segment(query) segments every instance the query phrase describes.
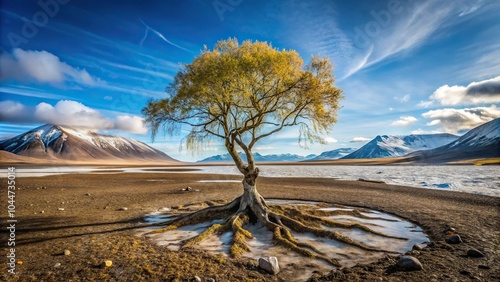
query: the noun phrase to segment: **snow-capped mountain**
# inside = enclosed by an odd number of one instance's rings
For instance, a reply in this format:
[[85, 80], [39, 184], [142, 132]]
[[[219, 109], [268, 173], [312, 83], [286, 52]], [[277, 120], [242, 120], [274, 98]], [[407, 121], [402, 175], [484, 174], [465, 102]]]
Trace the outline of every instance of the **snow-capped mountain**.
[[365, 145], [354, 152], [349, 154], [341, 159], [382, 158], [403, 156], [418, 150], [428, 150], [442, 146], [458, 139], [458, 136], [444, 133], [442, 134], [425, 134], [402, 136], [379, 135]]
[[338, 159], [343, 157], [357, 150], [358, 149], [352, 148], [340, 148], [334, 150], [322, 152], [320, 155], [312, 159], [311, 160], [311, 161], [322, 160], [327, 160]]
[[[317, 156], [313, 154], [304, 156], [293, 154], [280, 154], [262, 155], [258, 153], [253, 153], [255, 161], [260, 162], [294, 162], [308, 160]], [[198, 162], [234, 162], [229, 154], [223, 154], [221, 155], [217, 155], [213, 156], [197, 161]], [[239, 151], [239, 154], [243, 161], [247, 161], [245, 154]]]
[[31, 157], [50, 159], [58, 159], [78, 161], [99, 160], [121, 160], [156, 161], [175, 161], [164, 153], [149, 146], [139, 141], [111, 135], [100, 134], [87, 129], [74, 128], [66, 126], [60, 126], [47, 124], [31, 130], [25, 133], [9, 139], [0, 141], [0, 150], [4, 150], [16, 154]]
[[446, 145], [427, 151], [420, 151], [410, 154], [409, 156], [413, 161], [428, 162], [446, 162], [471, 159], [492, 158], [500, 157], [500, 117], [489, 122], [472, 129], [456, 140]]

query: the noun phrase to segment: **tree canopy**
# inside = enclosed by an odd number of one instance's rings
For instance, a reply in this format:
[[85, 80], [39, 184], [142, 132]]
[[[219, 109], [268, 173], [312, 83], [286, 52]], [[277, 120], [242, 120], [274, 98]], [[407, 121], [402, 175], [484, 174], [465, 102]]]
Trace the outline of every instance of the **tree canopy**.
[[[384, 234], [358, 223], [346, 223], [320, 217], [339, 213], [363, 217], [359, 211], [321, 211], [317, 213], [279, 205], [268, 205], [258, 191], [255, 184], [260, 170], [255, 166], [252, 150], [258, 141], [290, 126], [299, 126], [299, 142], [306, 146], [308, 142], [324, 142], [322, 135], [328, 133], [336, 119], [341, 91], [333, 85], [332, 64], [328, 58], [312, 57], [309, 63], [305, 64], [297, 52], [292, 50], [279, 50], [264, 42], [245, 41], [240, 45], [236, 39], [217, 42], [213, 50], [204, 49], [199, 57], [179, 71], [168, 90], [168, 98], [149, 102], [143, 110], [147, 123], [151, 124], [153, 137], [160, 128], [171, 134], [178, 133], [181, 125], [190, 125], [190, 131], [186, 140], [188, 149], [196, 149], [212, 138], [221, 138], [243, 176], [243, 194], [226, 204], [209, 206], [189, 214], [178, 214], [165, 227], [151, 231], [155, 233], [167, 232], [185, 226], [223, 218], [222, 223], [214, 223], [197, 236], [182, 242], [182, 247], [196, 244], [213, 234], [232, 232], [231, 254], [237, 257], [250, 250], [246, 240], [254, 237], [245, 227], [250, 223], [260, 222], [273, 233], [273, 238], [276, 243], [303, 255], [324, 260], [336, 266], [341, 266], [336, 259], [328, 257], [321, 251], [306, 242], [299, 242], [290, 231], [313, 234], [319, 237], [331, 239], [370, 251], [382, 251], [354, 240], [324, 227], [359, 229], [378, 235], [400, 239]], [[237, 151], [239, 147], [246, 154], [248, 163], [244, 163]]]
[[342, 91], [334, 86], [333, 67], [329, 59], [313, 56], [307, 66], [295, 50], [279, 50], [264, 42], [243, 41], [240, 45], [236, 38], [219, 41], [212, 50], [205, 48], [193, 62], [184, 66], [167, 89], [168, 97], [164, 99], [149, 101], [143, 112], [146, 122], [151, 126], [153, 138], [161, 128], [170, 134], [180, 133], [181, 124], [190, 125], [190, 132], [185, 139], [187, 150], [199, 149], [208, 139], [217, 138], [224, 140], [227, 149], [241, 172], [245, 165], [237, 153], [238, 147], [247, 154], [248, 165], [251, 169], [254, 165], [252, 149], [258, 141], [290, 126], [299, 126], [299, 143], [303, 146], [315, 142], [324, 143], [322, 135], [328, 133], [335, 122]]

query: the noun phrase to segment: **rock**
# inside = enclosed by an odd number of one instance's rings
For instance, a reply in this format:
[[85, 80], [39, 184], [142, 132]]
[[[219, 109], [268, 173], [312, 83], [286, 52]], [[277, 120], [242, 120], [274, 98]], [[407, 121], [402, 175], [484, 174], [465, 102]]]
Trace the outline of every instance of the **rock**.
[[446, 226], [444, 230], [443, 229], [443, 233], [447, 234], [448, 235], [455, 234], [456, 230], [456, 229], [452, 227]]
[[452, 244], [458, 244], [463, 243], [462, 239], [461, 239], [460, 235], [456, 234], [452, 235], [446, 240], [447, 243]]
[[271, 274], [277, 274], [280, 270], [278, 260], [276, 257], [272, 256], [268, 257], [259, 258], [258, 263], [259, 263], [259, 267], [264, 270]]
[[421, 270], [424, 268], [423, 267], [419, 260], [414, 257], [410, 256], [403, 256], [396, 262], [397, 266], [398, 266], [404, 270], [409, 270], [407, 271], [416, 270]]
[[188, 186], [188, 187], [182, 189], [182, 191], [188, 191], [188, 192], [193, 190], [193, 188]]
[[415, 244], [414, 246], [413, 244], [412, 250], [417, 250], [415, 251], [422, 250], [422, 248], [419, 244]]
[[208, 282], [214, 282], [217, 281], [213, 278], [206, 278], [205, 281]]
[[462, 275], [469, 276], [471, 275], [471, 272], [467, 270], [460, 270], [460, 272], [458, 272]]
[[101, 266], [104, 267], [111, 267], [112, 265], [112, 261], [110, 260], [106, 260], [102, 262]]
[[58, 208], [58, 211], [64, 211], [66, 209], [62, 208]]
[[195, 276], [190, 280], [193, 282], [202, 282], [202, 280], [199, 276]]
[[483, 253], [476, 249], [472, 248], [467, 251], [467, 256], [477, 258], [486, 256]]
[[44, 212], [44, 210], [41, 210], [43, 211], [39, 212], [43, 214]]
[[123, 207], [119, 208], [119, 211], [126, 211], [129, 209], [126, 207]]
[[54, 266], [55, 268], [56, 266], [56, 268], [61, 266], [61, 263], [57, 262]]
[[63, 254], [66, 256], [69, 256], [71, 254], [70, 250], [66, 250], [68, 249], [64, 250]]
[[87, 196], [88, 196], [92, 195], [89, 193], [84, 194]]
[[46, 187], [45, 186], [41, 186], [41, 189], [46, 189]]

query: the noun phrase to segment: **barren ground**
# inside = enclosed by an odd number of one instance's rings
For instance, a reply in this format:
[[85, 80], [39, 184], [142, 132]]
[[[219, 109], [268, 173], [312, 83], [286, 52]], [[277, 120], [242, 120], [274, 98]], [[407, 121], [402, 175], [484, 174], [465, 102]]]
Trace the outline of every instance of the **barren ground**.
[[[33, 178], [16, 178], [16, 213], [16, 261], [22, 261], [16, 268], [16, 276], [7, 273], [6, 216], [6, 193], [2, 193], [1, 231], [2, 259], [0, 281], [188, 281], [196, 275], [203, 279], [213, 278], [217, 281], [294, 281], [294, 277], [267, 274], [257, 269], [253, 260], [228, 258], [195, 250], [175, 252], [157, 245], [145, 238], [136, 236], [134, 230], [142, 225], [141, 216], [164, 207], [183, 205], [195, 202], [217, 200], [231, 200], [242, 193], [241, 183], [199, 183], [198, 180], [222, 179], [241, 179], [237, 176], [209, 175], [182, 173], [140, 173], [114, 174], [112, 169], [108, 174], [73, 174]], [[453, 192], [413, 188], [366, 182], [310, 178], [283, 179], [279, 178], [259, 178], [257, 184], [259, 191], [264, 197], [275, 198], [312, 200], [371, 208], [394, 214], [416, 223], [430, 236], [431, 244], [422, 250], [411, 253], [423, 263], [424, 270], [411, 272], [389, 271], [396, 257], [386, 257], [374, 263], [327, 273], [315, 273], [311, 281], [442, 281], [498, 281], [500, 277], [500, 198]], [[455, 245], [446, 244], [443, 229], [448, 225], [455, 228], [465, 243]], [[466, 253], [472, 246], [486, 254], [485, 258], [469, 258]], [[2, 191], [6, 191], [6, 172], [0, 180]], [[113, 265], [107, 268], [99, 267], [104, 260], [111, 260]], [[188, 186], [200, 192], [184, 192], [179, 190]], [[61, 255], [65, 249], [70, 250], [71, 255]], [[282, 265], [281, 267], [296, 267], [300, 266]], [[125, 206], [128, 210], [118, 210]]]

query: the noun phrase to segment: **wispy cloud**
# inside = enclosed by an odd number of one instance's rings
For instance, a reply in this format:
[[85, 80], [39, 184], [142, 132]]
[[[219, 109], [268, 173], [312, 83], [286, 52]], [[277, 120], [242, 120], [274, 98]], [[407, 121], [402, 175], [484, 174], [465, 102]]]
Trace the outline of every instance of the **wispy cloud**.
[[371, 138], [361, 137], [355, 137], [349, 142], [353, 143], [362, 142], [367, 142], [371, 140]]
[[[347, 78], [359, 71], [389, 59], [397, 55], [404, 54], [428, 42], [431, 37], [439, 31], [454, 25], [465, 19], [457, 16], [473, 13], [482, 6], [479, 2], [472, 7], [463, 1], [458, 1], [459, 3], [444, 1], [417, 1], [419, 2], [407, 3], [400, 7], [403, 11], [397, 14], [392, 14], [385, 10], [383, 11], [388, 14], [384, 28], [375, 18], [368, 18], [368, 22], [355, 28], [356, 32], [352, 41], [355, 46], [358, 50], [353, 57], [353, 62], [348, 70], [342, 78], [343, 79]], [[357, 46], [356, 41], [360, 42], [359, 37], [364, 40], [362, 46]], [[378, 25], [378, 30], [370, 26], [371, 22]], [[464, 10], [464, 5], [471, 9]], [[375, 13], [378, 11], [371, 11]]]
[[151, 31], [164, 41], [169, 44], [182, 50], [189, 52], [191, 52], [190, 50], [176, 44], [170, 41], [161, 33], [147, 25], [142, 19], [140, 19], [141, 23], [146, 27], [146, 30], [144, 36], [141, 41], [140, 44], [142, 46], [148, 35], [148, 32]]
[[67, 99], [68, 97], [60, 95], [49, 93], [45, 91], [39, 89], [28, 87], [18, 85], [16, 86], [0, 86], [0, 93], [4, 93], [9, 94], [23, 96], [28, 97], [32, 97], [48, 99], [56, 100]]

